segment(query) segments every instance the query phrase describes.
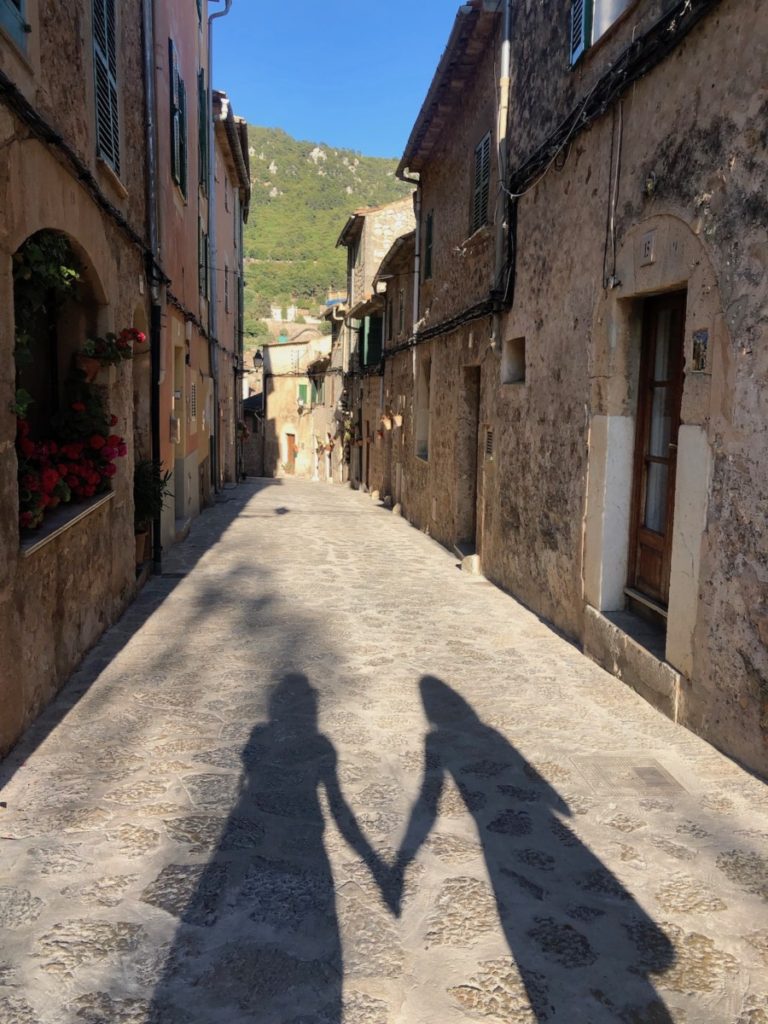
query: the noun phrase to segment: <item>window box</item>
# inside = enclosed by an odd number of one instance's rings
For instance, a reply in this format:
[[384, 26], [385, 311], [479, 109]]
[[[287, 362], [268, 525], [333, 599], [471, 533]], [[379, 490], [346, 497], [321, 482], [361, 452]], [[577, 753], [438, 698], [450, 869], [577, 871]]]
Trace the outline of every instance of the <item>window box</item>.
[[68, 504], [61, 506], [53, 512], [46, 516], [44, 523], [34, 534], [22, 540], [20, 550], [22, 557], [26, 558], [32, 555], [66, 531], [112, 500], [115, 492], [110, 491], [87, 500], [77, 505]]

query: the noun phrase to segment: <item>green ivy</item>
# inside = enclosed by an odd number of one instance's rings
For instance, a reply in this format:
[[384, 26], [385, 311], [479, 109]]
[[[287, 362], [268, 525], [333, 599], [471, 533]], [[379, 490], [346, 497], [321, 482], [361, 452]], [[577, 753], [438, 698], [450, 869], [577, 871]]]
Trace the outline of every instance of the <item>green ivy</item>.
[[15, 335], [15, 355], [17, 366], [27, 364], [31, 358], [29, 350], [34, 331], [42, 316], [51, 316], [74, 291], [80, 279], [80, 270], [68, 239], [58, 232], [45, 230], [37, 233], [27, 240], [13, 257], [14, 311], [16, 328]]

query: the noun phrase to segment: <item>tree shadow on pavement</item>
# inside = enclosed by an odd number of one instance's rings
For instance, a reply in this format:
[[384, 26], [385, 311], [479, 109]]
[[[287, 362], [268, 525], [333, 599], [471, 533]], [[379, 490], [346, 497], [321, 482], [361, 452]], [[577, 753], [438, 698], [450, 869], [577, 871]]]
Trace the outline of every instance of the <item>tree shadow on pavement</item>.
[[[432, 730], [426, 735], [424, 778], [395, 864], [395, 876], [401, 879], [435, 825], [446, 779], [452, 777], [470, 813], [474, 816], [503, 931], [536, 1020], [596, 1024], [673, 1024], [672, 1017], [655, 990], [649, 974], [663, 974], [674, 962], [674, 946], [621, 883], [561, 819], [571, 812], [561, 797], [499, 732], [481, 721], [471, 706], [445, 682], [431, 675], [420, 679], [422, 701]], [[468, 1009], [481, 1009], [482, 989], [493, 990], [498, 980], [498, 964], [474, 985], [454, 990], [454, 997]]]
[[[319, 792], [324, 789], [331, 812], [342, 836], [359, 855], [394, 906], [396, 896], [388, 882], [388, 869], [366, 840], [344, 798], [338, 781], [336, 752], [330, 741], [318, 731], [318, 696], [305, 675], [296, 673], [283, 676], [270, 692], [268, 721], [255, 727], [240, 754], [243, 770], [238, 797], [219, 837], [213, 858], [203, 867], [169, 865], [141, 898], [179, 917], [181, 924], [153, 1001], [154, 1020], [207, 1022], [215, 1020], [260, 1024], [341, 1024], [343, 967], [333, 876], [324, 841], [324, 815]], [[218, 790], [223, 776], [198, 776], [197, 802], [215, 804], [227, 795]], [[185, 822], [186, 838], [194, 843], [196, 829], [205, 832], [215, 820], [203, 816]], [[216, 767], [231, 767], [224, 752]]]

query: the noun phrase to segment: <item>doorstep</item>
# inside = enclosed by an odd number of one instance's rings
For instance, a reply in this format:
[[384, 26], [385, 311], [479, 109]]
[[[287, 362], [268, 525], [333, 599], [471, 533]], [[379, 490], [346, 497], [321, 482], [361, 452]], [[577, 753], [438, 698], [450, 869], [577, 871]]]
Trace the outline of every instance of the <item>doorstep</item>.
[[677, 718], [682, 675], [663, 658], [657, 633], [639, 618], [628, 613], [614, 612], [601, 612], [587, 604], [585, 612], [583, 652], [603, 668], [623, 681], [650, 703], [676, 722]]

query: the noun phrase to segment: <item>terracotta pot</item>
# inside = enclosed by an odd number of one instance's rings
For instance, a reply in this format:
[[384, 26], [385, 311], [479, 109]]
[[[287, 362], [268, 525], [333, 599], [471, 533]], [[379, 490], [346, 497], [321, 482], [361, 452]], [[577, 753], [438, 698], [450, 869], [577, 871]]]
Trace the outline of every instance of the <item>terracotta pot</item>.
[[95, 379], [101, 367], [99, 359], [81, 354], [76, 354], [76, 362], [77, 367], [85, 376], [86, 382], [90, 383]]
[[146, 560], [146, 555], [147, 541], [149, 534], [147, 530], [135, 533], [136, 551], [136, 565], [139, 566]]

